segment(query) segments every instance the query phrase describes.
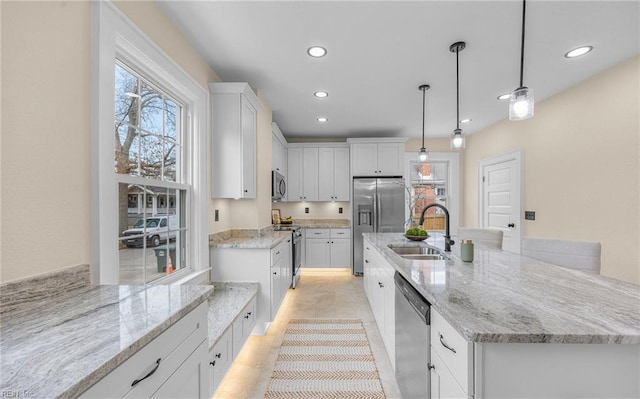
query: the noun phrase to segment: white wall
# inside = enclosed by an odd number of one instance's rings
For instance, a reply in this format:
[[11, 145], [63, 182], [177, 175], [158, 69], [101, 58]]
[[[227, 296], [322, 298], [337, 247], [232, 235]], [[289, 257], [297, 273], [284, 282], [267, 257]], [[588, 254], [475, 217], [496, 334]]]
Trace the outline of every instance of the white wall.
[[[1, 159], [2, 185], [0, 283], [90, 262], [92, 228], [91, 223], [91, 152], [92, 4], [88, 1], [4, 2], [0, 3], [2, 44], [2, 138]], [[206, 89], [208, 81], [220, 81], [215, 73], [154, 2], [119, 1], [115, 4], [161, 48]], [[222, 221], [214, 224], [211, 211], [209, 227], [210, 232], [228, 229], [231, 225], [230, 212], [222, 211]], [[210, 202], [210, 208], [228, 209], [228, 200]]]
[[477, 227], [478, 219], [478, 163], [480, 159], [515, 150], [523, 149], [523, 209], [536, 211], [536, 221], [523, 221], [523, 236], [595, 241], [602, 243], [602, 274], [630, 282], [640, 283], [640, 92], [640, 57], [635, 57], [537, 104], [533, 119], [517, 122], [503, 121], [468, 137], [464, 152], [463, 225]]

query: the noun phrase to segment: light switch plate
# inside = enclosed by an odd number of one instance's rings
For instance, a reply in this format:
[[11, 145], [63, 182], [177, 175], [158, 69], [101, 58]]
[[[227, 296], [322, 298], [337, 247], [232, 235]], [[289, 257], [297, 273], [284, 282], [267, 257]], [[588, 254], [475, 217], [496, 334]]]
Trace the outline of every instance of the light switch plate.
[[343, 209], [344, 208], [340, 207], [338, 209], [339, 214], [342, 214], [343, 213]]
[[219, 210], [216, 209], [214, 212], [214, 220], [215, 222], [219, 221]]
[[525, 211], [525, 219], [528, 220], [535, 220], [535, 211]]
[[309, 212], [309, 207], [305, 207], [305, 213], [308, 214]]

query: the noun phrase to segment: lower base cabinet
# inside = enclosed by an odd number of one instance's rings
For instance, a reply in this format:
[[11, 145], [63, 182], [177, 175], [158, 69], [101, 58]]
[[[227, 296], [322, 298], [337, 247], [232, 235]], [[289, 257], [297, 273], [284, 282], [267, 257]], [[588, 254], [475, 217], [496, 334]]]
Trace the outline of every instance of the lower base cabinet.
[[305, 234], [305, 260], [304, 265], [308, 268], [351, 268], [351, 250], [350, 229], [307, 228]]
[[205, 301], [141, 349], [135, 354], [99, 381], [79, 397], [84, 398], [171, 398], [202, 399], [210, 397], [209, 387], [207, 375], [208, 359], [207, 342], [207, 321], [208, 303]]
[[213, 395], [233, 362], [251, 334], [256, 324], [256, 300], [254, 297], [243, 309], [214, 345], [209, 353], [209, 371], [208, 375], [209, 383], [210, 397]]

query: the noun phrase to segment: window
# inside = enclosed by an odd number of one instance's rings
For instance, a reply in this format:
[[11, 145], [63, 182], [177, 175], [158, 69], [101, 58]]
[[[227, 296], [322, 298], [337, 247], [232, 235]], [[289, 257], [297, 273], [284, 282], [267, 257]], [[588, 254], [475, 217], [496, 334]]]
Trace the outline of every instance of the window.
[[[118, 248], [119, 284], [142, 284], [152, 282], [183, 268], [186, 260], [183, 256], [188, 253], [186, 236], [189, 225], [183, 210], [190, 184], [183, 174], [179, 160], [188, 158], [188, 148], [182, 145], [183, 128], [181, 124], [183, 108], [179, 101], [157, 88], [152, 83], [119, 60], [115, 64], [115, 87], [114, 117], [115, 135], [114, 160], [116, 179], [119, 185], [118, 223], [119, 227]], [[133, 194], [137, 195], [146, 206], [129, 208], [129, 199]], [[135, 176], [145, 179], [150, 184], [129, 184], [123, 176]], [[163, 182], [175, 182], [179, 187], [167, 186]]]
[[206, 274], [208, 256], [206, 174], [206, 108], [208, 93], [137, 28], [110, 2], [97, 2], [96, 7], [96, 47], [94, 100], [96, 104], [93, 147], [94, 187], [94, 247], [92, 253], [92, 282], [103, 284], [131, 284], [170, 283], [189, 279]]
[[[421, 213], [425, 206], [431, 203], [437, 203], [447, 208], [450, 215], [450, 228], [452, 234], [457, 234], [459, 201], [458, 189], [459, 183], [459, 154], [452, 152], [431, 152], [429, 162], [419, 162], [416, 152], [405, 153], [405, 186], [407, 190], [407, 219], [411, 218], [417, 225], [420, 218]], [[426, 211], [424, 226], [427, 231], [443, 232], [445, 228], [444, 212], [440, 209], [433, 207]]]

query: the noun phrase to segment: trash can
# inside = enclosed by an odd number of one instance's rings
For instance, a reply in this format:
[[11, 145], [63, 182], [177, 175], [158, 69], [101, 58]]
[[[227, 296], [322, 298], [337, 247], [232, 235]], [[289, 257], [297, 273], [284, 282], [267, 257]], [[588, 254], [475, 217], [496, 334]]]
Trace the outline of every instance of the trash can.
[[157, 259], [157, 270], [160, 274], [166, 272], [167, 265], [168, 261], [167, 256], [168, 251], [175, 269], [176, 251], [175, 244], [165, 247], [154, 248], [155, 255]]

